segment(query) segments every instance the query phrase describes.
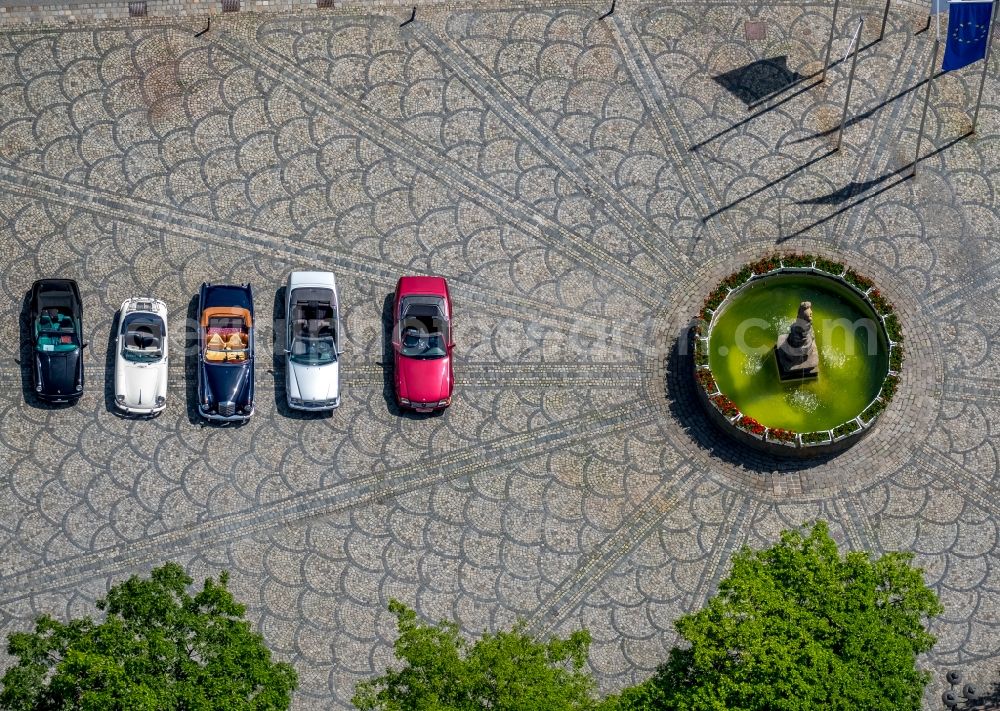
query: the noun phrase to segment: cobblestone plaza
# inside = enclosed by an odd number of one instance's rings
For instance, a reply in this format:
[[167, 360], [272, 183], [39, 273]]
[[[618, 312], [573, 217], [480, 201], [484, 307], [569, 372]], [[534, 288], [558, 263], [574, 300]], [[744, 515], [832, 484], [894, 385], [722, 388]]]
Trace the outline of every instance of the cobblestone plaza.
[[[910, 177], [934, 33], [919, 10], [893, 5], [881, 40], [882, 3], [844, 3], [838, 18], [832, 70], [820, 81], [830, 2], [623, 2], [608, 19], [597, 6], [425, 7], [403, 28], [409, 10], [313, 11], [284, 15], [226, 14], [201, 35], [203, 17], [0, 29], [0, 344], [0, 632], [26, 629], [37, 614], [87, 615], [110, 584], [173, 559], [197, 579], [230, 570], [231, 586], [271, 648], [300, 673], [295, 709], [348, 709], [354, 684], [390, 663], [395, 626], [386, 602], [397, 597], [431, 619], [452, 618], [470, 635], [523, 621], [537, 634], [592, 631], [591, 667], [604, 692], [647, 678], [676, 642], [673, 621], [712, 595], [734, 549], [772, 543], [780, 530], [822, 517], [846, 549], [913, 551], [947, 610], [932, 626], [938, 645], [920, 664], [936, 673], [926, 705], [936, 707], [943, 671], [957, 667], [982, 684], [996, 680], [1000, 659], [1000, 350], [1000, 56], [993, 54], [976, 135], [968, 135], [982, 64], [936, 77], [920, 163]], [[698, 409], [686, 364], [684, 329], [714, 284], [738, 265], [777, 250], [826, 254], [874, 278], [900, 311], [908, 352], [899, 393], [873, 433], [845, 454], [804, 464], [769, 459], [724, 441]], [[198, 288], [205, 281], [253, 283], [257, 310], [257, 414], [242, 428], [202, 426], [194, 406], [196, 354], [184, 344]], [[440, 417], [401, 416], [392, 402], [387, 302], [399, 274], [436, 273], [448, 278], [456, 310], [456, 403]], [[293, 269], [332, 270], [338, 278], [345, 332], [344, 403], [331, 417], [303, 417], [285, 407], [279, 288]], [[74, 407], [44, 408], [33, 401], [20, 318], [32, 280], [58, 276], [78, 279], [84, 299], [88, 392]], [[172, 331], [169, 406], [155, 421], [122, 419], [113, 413], [113, 312], [125, 297], [149, 294], [168, 301]], [[849, 64], [842, 57], [861, 17], [865, 21], [844, 147], [833, 153]]]

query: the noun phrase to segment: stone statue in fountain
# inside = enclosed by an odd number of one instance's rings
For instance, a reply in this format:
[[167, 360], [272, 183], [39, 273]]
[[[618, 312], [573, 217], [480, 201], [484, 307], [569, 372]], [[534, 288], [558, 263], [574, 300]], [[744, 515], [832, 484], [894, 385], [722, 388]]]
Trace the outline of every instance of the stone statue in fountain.
[[818, 377], [819, 358], [813, 330], [811, 302], [803, 301], [799, 307], [797, 317], [787, 334], [780, 334], [775, 349], [780, 380], [810, 379]]

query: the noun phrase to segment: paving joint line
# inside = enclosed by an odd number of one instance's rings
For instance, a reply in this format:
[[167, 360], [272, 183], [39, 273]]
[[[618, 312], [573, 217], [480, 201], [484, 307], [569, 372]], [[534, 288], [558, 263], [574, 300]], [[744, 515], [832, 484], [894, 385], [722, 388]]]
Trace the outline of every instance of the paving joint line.
[[628, 524], [620, 528], [595, 546], [575, 572], [563, 580], [559, 585], [526, 621], [527, 628], [537, 636], [544, 636], [550, 633], [568, 613], [576, 609], [586, 594], [599, 584], [625, 557], [647, 538], [669, 513], [682, 503], [682, 494], [700, 483], [700, 478], [685, 476], [694, 470], [690, 464], [682, 463], [671, 478], [662, 482], [630, 515]]
[[[324, 85], [284, 57], [251, 38], [245, 44], [226, 29], [214, 38], [220, 49], [272, 80], [301, 92], [300, 97], [373, 143], [416, 166], [430, 176], [523, 231], [617, 284], [647, 305], [655, 307], [662, 304], [662, 297], [649, 281], [649, 277], [620, 262], [612, 254], [596, 248], [569, 229], [531, 205], [470, 171], [396, 124], [364, 105]], [[260, 58], [261, 53], [270, 57], [267, 62]]]
[[516, 133], [588, 195], [627, 232], [631, 239], [642, 246], [651, 256], [655, 255], [664, 259], [659, 265], [675, 278], [680, 278], [681, 272], [670, 260], [680, 259], [684, 264], [688, 263], [687, 255], [665, 252], [661, 245], [647, 239], [646, 233], [655, 233], [668, 240], [667, 235], [645, 214], [641, 212], [630, 202], [620, 200], [617, 190], [596, 169], [586, 157], [563, 145], [562, 138], [542, 122], [538, 121], [514, 94], [500, 82], [493, 81], [478, 61], [463, 48], [455, 49], [450, 41], [443, 41], [420, 22], [414, 24], [411, 32], [421, 44], [430, 50], [492, 110]]
[[701, 606], [717, 588], [722, 576], [728, 557], [737, 546], [745, 542], [747, 536], [746, 523], [753, 520], [760, 508], [761, 502], [753, 498], [735, 493], [736, 499], [726, 514], [728, 523], [720, 530], [707, 559], [697, 586], [692, 594], [693, 604]]
[[[326, 246], [303, 242], [309, 248], [302, 248], [282, 243], [278, 236], [249, 227], [230, 225], [171, 207], [110, 193], [84, 185], [54, 179], [5, 165], [0, 165], [0, 181], [7, 184], [9, 190], [33, 199], [52, 200], [108, 218], [168, 233], [187, 239], [243, 248], [253, 245], [260, 253], [275, 259], [304, 262], [321, 267], [333, 264], [356, 275], [367, 278], [391, 291], [403, 267], [396, 270], [373, 266], [353, 258], [342, 255]], [[590, 323], [588, 328], [579, 328], [583, 312], [508, 293], [500, 296], [474, 284], [452, 279], [452, 290], [457, 294], [505, 312], [503, 315], [519, 320], [540, 323], [564, 332], [598, 336], [606, 335], [606, 325]], [[645, 337], [644, 331], [618, 322], [615, 327], [619, 332], [639, 338]], [[526, 319], [524, 309], [530, 309], [531, 319]], [[328, 253], [317, 257], [316, 248]]]
[[[718, 244], [728, 244], [733, 241], [726, 238], [719, 223], [712, 219], [704, 219], [715, 208], [709, 203], [721, 204], [722, 200], [697, 154], [693, 163], [684, 157], [691, 140], [682, 134], [683, 121], [667, 99], [667, 91], [639, 33], [637, 44], [622, 25], [626, 22], [613, 15], [607, 25], [626, 68], [653, 122], [667, 155], [672, 158], [679, 175], [684, 179], [686, 191], [696, 202], [704, 226]], [[730, 235], [736, 235], [736, 230], [729, 224]], [[728, 215], [723, 215], [723, 219], [728, 222]]]
[[110, 547], [15, 572], [0, 578], [0, 588], [19, 592], [0, 599], [0, 603], [6, 604], [49, 590], [54, 584], [61, 589], [89, 579], [161, 559], [173, 552], [188, 550], [195, 551], [216, 544], [221, 536], [231, 539], [245, 537], [278, 527], [300, 524], [307, 520], [374, 503], [430, 485], [442, 483], [469, 474], [519, 462], [550, 450], [555, 440], [564, 448], [656, 420], [657, 415], [644, 407], [642, 401], [632, 401], [609, 411], [589, 413], [557, 422], [529, 431], [498, 438], [434, 458], [434, 467], [431, 474], [417, 475], [415, 471], [423, 472], [419, 462], [412, 462], [307, 492], [258, 507], [147, 537], [141, 541], [123, 542]]

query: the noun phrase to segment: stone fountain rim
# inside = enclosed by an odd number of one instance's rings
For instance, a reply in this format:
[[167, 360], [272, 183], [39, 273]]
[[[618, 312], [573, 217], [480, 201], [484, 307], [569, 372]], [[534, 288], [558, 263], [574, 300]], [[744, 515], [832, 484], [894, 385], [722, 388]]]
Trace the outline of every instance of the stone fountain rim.
[[[698, 364], [698, 340], [707, 348], [717, 317], [724, 312], [727, 303], [754, 282], [784, 274], [808, 274], [831, 280], [847, 288], [861, 299], [874, 315], [891, 354], [894, 348], [902, 348], [901, 343], [891, 339], [885, 323], [887, 317], [895, 313], [895, 307], [882, 296], [889, 309], [884, 314], [876, 307], [869, 295], [878, 291], [872, 279], [861, 277], [873, 285], [864, 291], [844, 277], [852, 269], [839, 261], [825, 260], [842, 268], [838, 274], [817, 267], [815, 256], [810, 266], [783, 266], [781, 256], [774, 255], [779, 266], [757, 274], [752, 268], [769, 258], [746, 264], [734, 273], [738, 274], [744, 269], [750, 269], [750, 274], [746, 281], [728, 288], [728, 292], [711, 312], [704, 335], [694, 333], [696, 344], [693, 376], [697, 379], [698, 371], [708, 371], [716, 388], [710, 393], [699, 380], [695, 383], [699, 398], [712, 420], [729, 435], [756, 449], [783, 456], [809, 457], [835, 453], [847, 449], [868, 434], [888, 407], [894, 393], [886, 394], [886, 383], [892, 379], [898, 384], [902, 369], [893, 370], [890, 363], [878, 393], [856, 416], [827, 430], [794, 433], [794, 439], [791, 443], [767, 438], [768, 433], [779, 428], [764, 427], [763, 434], [757, 435], [737, 425], [744, 415], [737, 406], [735, 415], [727, 416], [712, 398], [720, 395], [735, 406], [719, 389], [708, 363]], [[862, 420], [862, 415], [879, 402], [882, 406], [868, 421]], [[825, 433], [826, 439], [814, 442], [805, 442], [802, 436]], [[835, 434], [836, 430], [852, 424], [856, 427], [852, 431], [839, 435]], [[713, 294], [724, 284], [724, 279], [709, 294]]]

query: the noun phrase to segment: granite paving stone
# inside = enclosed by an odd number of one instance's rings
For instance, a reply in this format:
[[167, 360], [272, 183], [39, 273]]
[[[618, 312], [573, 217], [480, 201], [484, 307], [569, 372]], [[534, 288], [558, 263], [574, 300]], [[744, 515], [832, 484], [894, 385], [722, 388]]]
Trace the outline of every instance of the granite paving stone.
[[[893, 1], [881, 40], [882, 2], [843, 1], [827, 78], [820, 78], [830, 3], [697, 0], [625, 3], [605, 20], [596, 4], [420, 3], [416, 21], [401, 28], [402, 8], [375, 2], [315, 9], [315, 2], [245, 2], [236, 14], [203, 2], [149, 2], [149, 17], [127, 20], [127, 4], [65, 2], [46, 5], [10, 2], [0, 8], [0, 440], [0, 634], [26, 629], [37, 614], [84, 615], [113, 583], [176, 559], [197, 578], [230, 570], [232, 587], [272, 650], [299, 669], [295, 709], [349, 709], [354, 685], [390, 663], [395, 629], [387, 601], [400, 598], [427, 619], [453, 618], [468, 636], [521, 623], [540, 636], [587, 627], [594, 638], [590, 667], [605, 693], [649, 677], [677, 641], [674, 621], [710, 598], [739, 547], [770, 545], [783, 529], [822, 518], [845, 550], [911, 551], [947, 609], [931, 626], [939, 644], [919, 662], [935, 674], [925, 706], [936, 709], [944, 671], [956, 667], [985, 685], [1000, 666], [1000, 246], [1000, 55], [992, 58], [976, 134], [968, 135], [981, 64], [935, 78], [921, 161], [912, 173], [932, 32], [923, 32], [925, 3]], [[712, 286], [740, 265], [775, 251], [802, 250], [839, 260], [869, 276], [898, 308], [908, 353], [898, 395], [870, 435], [837, 457], [800, 462], [769, 458], [722, 437], [700, 411], [689, 374], [686, 330]], [[188, 348], [198, 286], [205, 280], [253, 284], [258, 324], [257, 413], [242, 428], [204, 426], [194, 410], [196, 355]], [[388, 312], [394, 282], [403, 273], [444, 274], [456, 303], [456, 392], [453, 407], [434, 417], [401, 416], [392, 401]], [[345, 341], [343, 405], [330, 417], [303, 416], [285, 406], [281, 286], [294, 269], [329, 269], [339, 280]], [[88, 391], [74, 407], [44, 408], [32, 398], [22, 311], [31, 281], [50, 275], [76, 278], [83, 294]], [[171, 330], [168, 409], [151, 422], [117, 417], [112, 400], [114, 310], [128, 296], [150, 293], [169, 303]], [[848, 36], [865, 19], [844, 147], [833, 152], [846, 79]], [[767, 24], [763, 39], [747, 39], [746, 21]]]

